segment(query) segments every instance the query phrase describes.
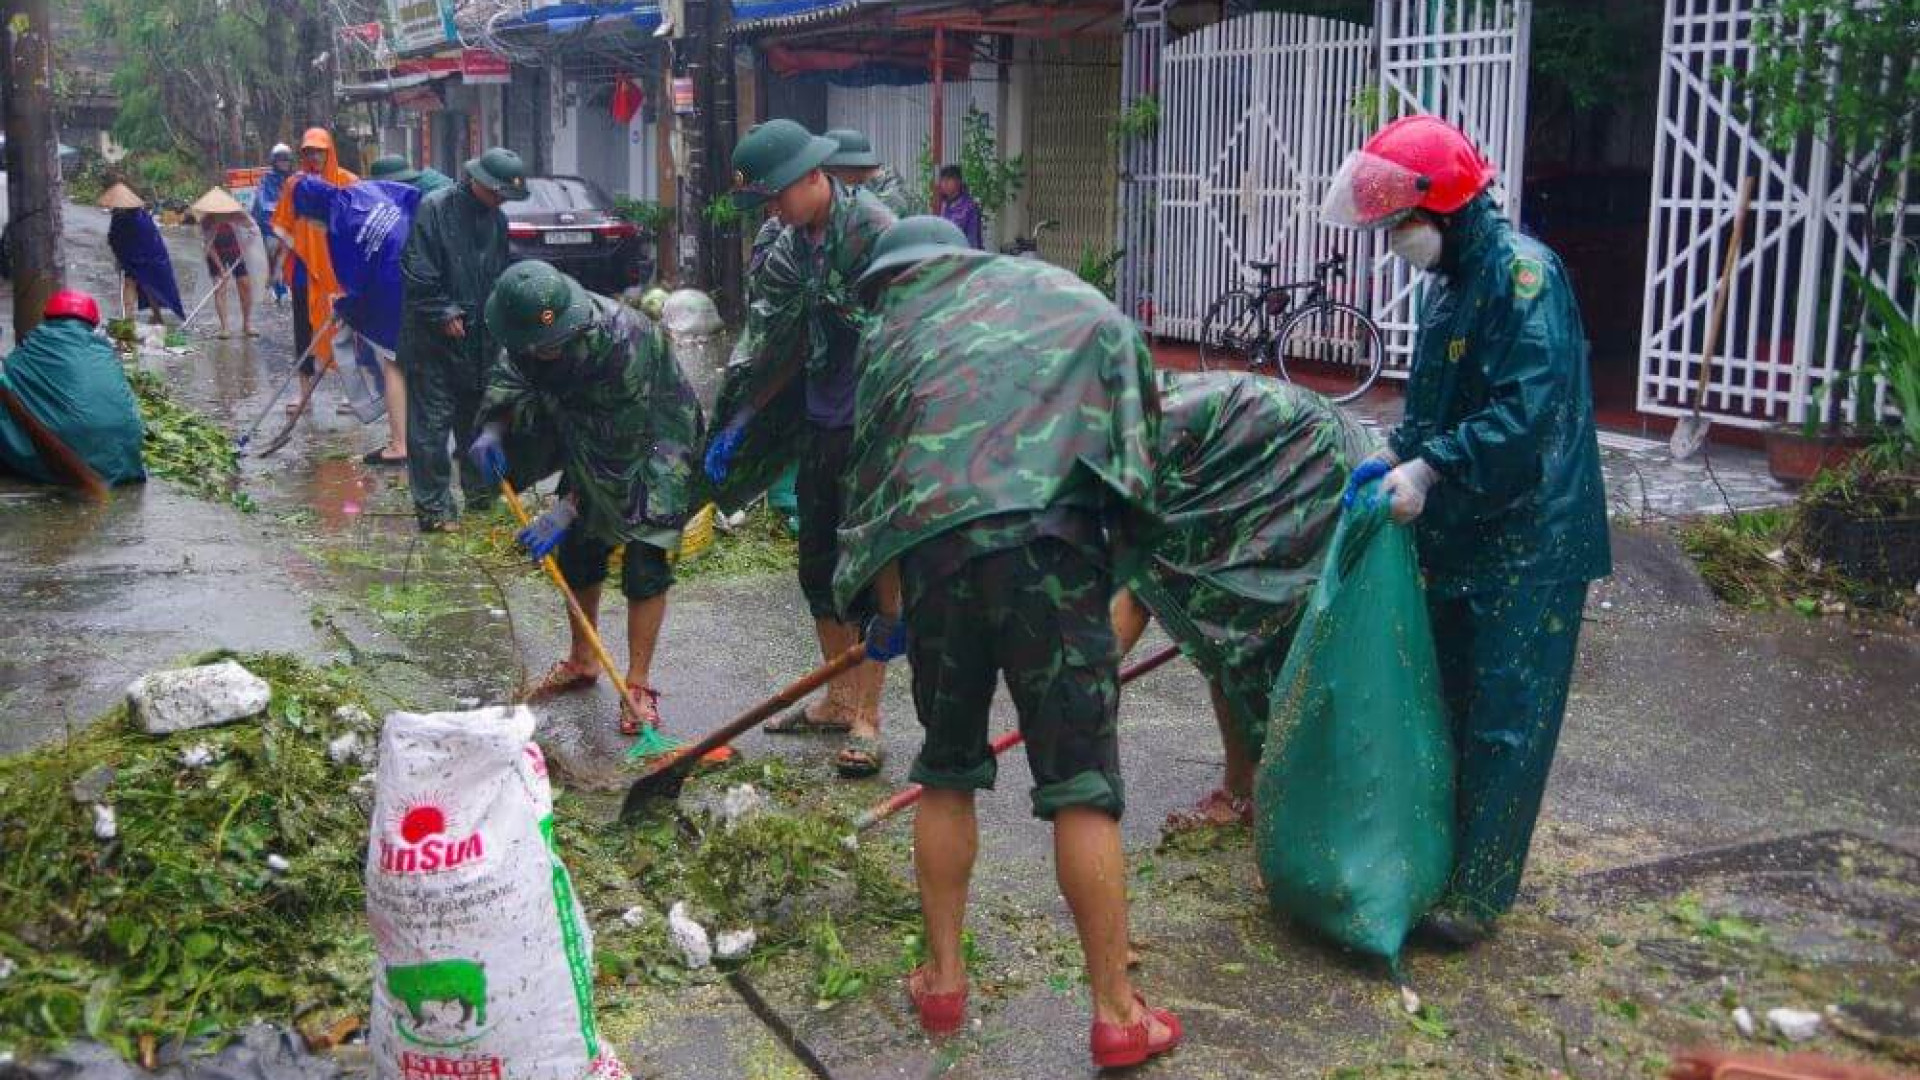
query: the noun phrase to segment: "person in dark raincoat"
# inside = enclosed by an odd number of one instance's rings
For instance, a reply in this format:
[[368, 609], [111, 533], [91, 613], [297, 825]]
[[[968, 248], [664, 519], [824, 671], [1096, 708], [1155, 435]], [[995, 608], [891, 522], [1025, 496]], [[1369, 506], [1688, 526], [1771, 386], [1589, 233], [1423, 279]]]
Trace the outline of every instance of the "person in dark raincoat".
[[[589, 619], [595, 619], [613, 551], [624, 547], [620, 586], [627, 601], [628, 683], [647, 714], [638, 717], [621, 708], [620, 729], [629, 736], [659, 725], [658, 693], [651, 684], [651, 665], [674, 577], [669, 558], [677, 550], [690, 512], [704, 425], [698, 400], [657, 325], [622, 303], [592, 294], [548, 263], [526, 260], [502, 273], [485, 304], [485, 319], [504, 357], [492, 367], [479, 412], [480, 429], [468, 453], [476, 470], [496, 484], [509, 475], [523, 488], [557, 470], [563, 477], [558, 502], [520, 533], [519, 540], [537, 560], [552, 553]], [[580, 627], [574, 625], [570, 653], [527, 690], [522, 700], [538, 701], [595, 684], [600, 666]]]
[[1554, 252], [1511, 228], [1487, 192], [1496, 172], [1461, 131], [1432, 116], [1414, 116], [1388, 124], [1348, 160], [1330, 189], [1322, 215], [1331, 224], [1391, 229], [1390, 248], [1409, 263], [1432, 274], [1420, 318], [1403, 420], [1383, 450], [1355, 469], [1349, 489], [1380, 477], [1395, 520], [1414, 524], [1457, 755], [1456, 867], [1446, 896], [1422, 926], [1425, 935], [1456, 945], [1480, 940], [1515, 900], [1563, 718], [1588, 583], [1612, 572], [1584, 329], [1566, 274]]
[[368, 179], [406, 184], [413, 187], [424, 196], [442, 188], [454, 186], [455, 181], [451, 178], [430, 167], [414, 168], [405, 155], [393, 154], [376, 158], [370, 165]]
[[[0, 390], [5, 390], [37, 421], [89, 465], [109, 485], [144, 482], [143, 442], [145, 430], [137, 403], [115, 350], [96, 330], [100, 318], [97, 303], [87, 294], [61, 289], [49, 299], [42, 323], [23, 338], [16, 350], [0, 361]], [[38, 483], [66, 483], [40, 456], [29, 434], [6, 410], [0, 410], [0, 473], [10, 473]]]
[[124, 184], [114, 184], [101, 196], [100, 205], [110, 211], [108, 242], [121, 276], [123, 301], [129, 313], [144, 309], [150, 311], [154, 325], [164, 325], [163, 310], [170, 310], [182, 320], [185, 316], [170, 256], [156, 224], [141, 199]]
[[1193, 808], [1170, 816], [1167, 827], [1178, 830], [1252, 821], [1254, 771], [1263, 750], [1271, 696], [1340, 513], [1341, 496], [1349, 473], [1377, 444], [1355, 420], [1318, 393], [1260, 375], [1234, 373], [1160, 374], [1162, 421], [1154, 461], [1157, 516], [1136, 537], [1143, 557], [1114, 600], [1114, 621], [1123, 656], [1147, 629], [1149, 612], [1207, 677], [1225, 754], [1224, 782]]
[[854, 129], [834, 129], [826, 132], [824, 137], [838, 144], [839, 150], [825, 162], [823, 167], [828, 174], [848, 186], [861, 188], [871, 193], [898, 216], [905, 217], [924, 211], [926, 204], [924, 198], [917, 202], [909, 196], [899, 175], [878, 158], [867, 135]]
[[[837, 552], [836, 534], [844, 509], [845, 461], [854, 430], [855, 357], [864, 316], [852, 291], [879, 236], [896, 217], [870, 193], [840, 184], [821, 170], [840, 144], [811, 134], [791, 120], [773, 120], [753, 128], [734, 151], [736, 204], [749, 209], [771, 202], [783, 226], [753, 261], [747, 325], [733, 353], [717, 402], [715, 433], [705, 456], [705, 470], [721, 508], [731, 510], [764, 492], [786, 466], [798, 459], [799, 579], [824, 656], [831, 659], [859, 641], [858, 621], [871, 612], [871, 597], [863, 593], [836, 604], [831, 583]], [[773, 731], [847, 731], [835, 765], [843, 777], [869, 777], [881, 769], [880, 706], [884, 666], [863, 665], [834, 682], [823, 700], [800, 706], [768, 727]]]
[[495, 147], [467, 163], [464, 181], [425, 196], [418, 206], [402, 257], [405, 315], [397, 352], [407, 380], [407, 464], [416, 516], [422, 532], [452, 531], [456, 513], [450, 489], [453, 468], [447, 451], [450, 437], [460, 460], [461, 484], [468, 512], [484, 511], [495, 503], [495, 489], [465, 459], [495, 348], [482, 309], [508, 262], [507, 223], [501, 204], [527, 197], [524, 165], [514, 152]]
[[927, 215], [903, 220], [883, 237], [860, 284], [876, 305], [859, 353], [858, 418], [834, 592], [843, 603], [875, 583], [879, 610], [866, 632], [870, 657], [910, 656], [916, 713], [927, 734], [909, 776], [926, 788], [916, 812], [914, 854], [930, 961], [910, 974], [907, 988], [926, 1030], [947, 1033], [965, 1023], [967, 987], [961, 932], [977, 838], [975, 792], [993, 787], [997, 768], [986, 737], [996, 682], [1003, 676], [1015, 703], [1033, 781], [1032, 812], [1053, 824], [1058, 875], [1082, 943], [1095, 1016], [1089, 1046], [1097, 1067], [1125, 1067], [1172, 1050], [1182, 1035], [1176, 1017], [1146, 1005], [1127, 976], [1128, 918], [1119, 820], [1125, 804], [1117, 750], [1118, 652], [1107, 606], [1116, 580], [1115, 543], [1153, 511], [1152, 455], [1159, 417], [1149, 351], [1133, 323], [1075, 275], [1047, 264], [974, 252], [951, 223]]

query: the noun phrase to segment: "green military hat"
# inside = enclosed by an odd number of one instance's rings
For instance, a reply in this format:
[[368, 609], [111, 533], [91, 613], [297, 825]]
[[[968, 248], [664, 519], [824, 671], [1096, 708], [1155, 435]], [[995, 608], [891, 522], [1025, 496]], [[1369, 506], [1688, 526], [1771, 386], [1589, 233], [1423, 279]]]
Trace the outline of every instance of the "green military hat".
[[974, 251], [959, 228], [941, 216], [920, 215], [902, 219], [887, 229], [875, 243], [870, 264], [857, 283], [863, 293], [876, 288], [886, 275], [941, 256]]
[[835, 129], [827, 131], [824, 137], [838, 144], [839, 150], [823, 164], [828, 168], [863, 169], [880, 167], [881, 162], [872, 147], [870, 139], [862, 132], [852, 129]]
[[407, 183], [419, 178], [420, 171], [414, 168], [404, 155], [390, 154], [375, 159], [370, 166], [368, 179], [401, 183]]
[[793, 120], [777, 119], [754, 126], [735, 146], [732, 159], [734, 167], [732, 199], [739, 209], [751, 209], [761, 205], [815, 169], [819, 168], [841, 148], [839, 143], [813, 134]]
[[512, 264], [499, 278], [487, 300], [485, 310], [486, 327], [509, 354], [517, 355], [560, 344], [586, 329], [593, 319], [593, 304], [589, 293], [571, 278], [544, 261], [530, 260]]
[[486, 187], [509, 202], [528, 198], [525, 167], [519, 155], [505, 148], [494, 147], [465, 163], [465, 172], [472, 181]]

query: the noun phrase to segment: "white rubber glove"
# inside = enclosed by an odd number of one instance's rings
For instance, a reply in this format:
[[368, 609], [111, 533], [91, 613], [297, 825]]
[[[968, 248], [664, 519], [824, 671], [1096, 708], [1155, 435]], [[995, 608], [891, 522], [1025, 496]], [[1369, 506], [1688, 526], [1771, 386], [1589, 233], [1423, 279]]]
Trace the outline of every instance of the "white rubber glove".
[[1423, 512], [1427, 494], [1438, 479], [1436, 471], [1422, 459], [1417, 458], [1389, 470], [1382, 483], [1382, 490], [1390, 500], [1390, 513], [1395, 522], [1403, 525], [1413, 522]]

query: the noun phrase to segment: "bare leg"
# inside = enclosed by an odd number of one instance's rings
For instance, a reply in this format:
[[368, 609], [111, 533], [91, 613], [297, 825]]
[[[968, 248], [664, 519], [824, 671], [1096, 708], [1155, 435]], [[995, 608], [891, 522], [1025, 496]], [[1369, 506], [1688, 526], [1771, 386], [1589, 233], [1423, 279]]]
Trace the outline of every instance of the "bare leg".
[[1253, 790], [1256, 761], [1232, 718], [1225, 698], [1218, 687], [1210, 682], [1209, 689], [1216, 721], [1221, 737], [1225, 760], [1223, 787], [1230, 795], [1241, 799], [1250, 798]]
[[[570, 647], [568, 661], [576, 670], [585, 673], [598, 673], [600, 669], [598, 659], [577, 619], [572, 618], [570, 612]], [[576, 599], [591, 624], [597, 629], [599, 608], [602, 592], [602, 584], [573, 589]], [[632, 613], [630, 609], [629, 618], [631, 626]]]
[[220, 328], [220, 335], [223, 339], [231, 335], [228, 311], [228, 283], [223, 281], [216, 286], [213, 300]]
[[394, 460], [405, 460], [406, 442], [406, 383], [404, 374], [397, 360], [383, 360], [381, 364], [385, 387], [389, 433], [388, 452], [397, 451], [398, 456], [388, 455]]
[[137, 318], [138, 312], [138, 293], [136, 284], [131, 277], [122, 275], [121, 284], [122, 316], [128, 318]]
[[663, 593], [640, 601], [629, 601], [627, 613], [627, 627], [629, 651], [628, 683], [640, 686], [651, 686], [650, 673], [658, 637], [667, 611], [667, 593]]
[[[1125, 864], [1118, 821], [1105, 812], [1086, 807], [1068, 807], [1057, 812], [1054, 823], [1056, 870], [1060, 888], [1072, 912], [1084, 954], [1096, 1020], [1131, 1026], [1144, 1017], [1127, 973], [1128, 945], [1128, 915], [1125, 885]], [[1157, 1021], [1150, 1021], [1149, 1039], [1164, 1039], [1168, 1033]]]
[[[856, 684], [861, 672], [857, 669], [840, 676], [831, 683], [826, 694], [809, 706], [807, 715], [814, 720], [844, 719], [850, 722], [857, 720], [859, 698]], [[833, 619], [815, 619], [816, 631], [824, 659], [829, 661], [860, 641], [859, 629]]]
[[970, 878], [979, 843], [973, 792], [928, 788], [916, 811], [914, 830], [914, 858], [929, 957], [924, 984], [926, 991], [940, 994], [958, 992], [966, 983], [962, 938]]
[[881, 705], [887, 669], [886, 665], [869, 661], [860, 665], [849, 674], [848, 681], [853, 684], [852, 696], [855, 704], [849, 733], [857, 737], [877, 737], [881, 727]]
[[239, 301], [243, 335], [251, 337], [252, 331], [251, 323], [252, 307], [252, 289], [250, 279], [241, 277], [235, 277], [234, 282]]

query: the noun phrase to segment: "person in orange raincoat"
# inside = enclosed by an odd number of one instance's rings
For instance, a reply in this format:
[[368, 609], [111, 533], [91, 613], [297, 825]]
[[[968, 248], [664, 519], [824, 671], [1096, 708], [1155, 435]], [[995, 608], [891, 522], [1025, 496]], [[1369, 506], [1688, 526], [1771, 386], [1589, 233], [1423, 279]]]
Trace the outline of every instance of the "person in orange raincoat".
[[300, 369], [303, 394], [316, 374], [317, 362], [331, 362], [332, 336], [330, 332], [314, 343], [313, 332], [326, 326], [331, 315], [333, 299], [341, 292], [331, 266], [326, 222], [298, 217], [294, 210], [293, 190], [304, 177], [313, 176], [340, 188], [358, 181], [358, 176], [340, 166], [332, 136], [324, 128], [307, 129], [300, 144], [300, 170], [286, 180], [271, 221], [275, 233], [285, 241], [288, 251], [285, 277], [292, 287], [296, 355], [304, 357]]

